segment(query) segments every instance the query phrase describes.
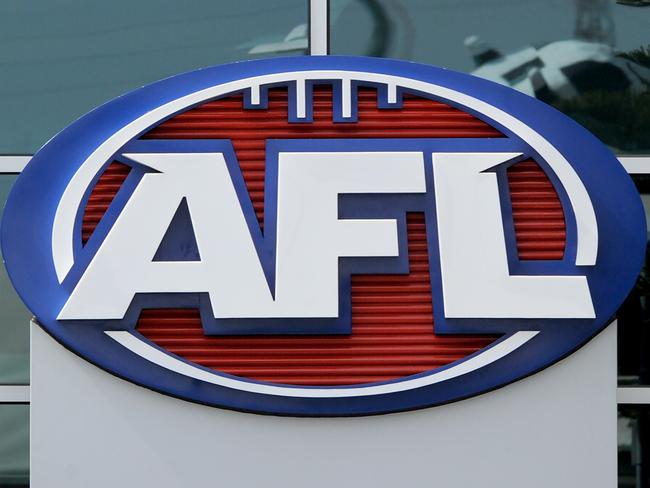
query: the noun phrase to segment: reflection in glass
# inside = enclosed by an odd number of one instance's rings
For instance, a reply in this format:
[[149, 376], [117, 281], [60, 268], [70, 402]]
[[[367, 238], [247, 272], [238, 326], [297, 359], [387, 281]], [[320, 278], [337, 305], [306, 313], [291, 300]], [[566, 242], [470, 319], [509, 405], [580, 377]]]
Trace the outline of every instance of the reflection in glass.
[[645, 488], [650, 487], [650, 405], [619, 405], [618, 420], [618, 488]]
[[[29, 320], [31, 315], [19, 298], [9, 280], [4, 266], [0, 266], [0, 384], [29, 384]], [[0, 203], [3, 207], [16, 176], [10, 175], [0, 175]]]
[[235, 2], [155, 0], [96, 2], [79, 2], [75, 0], [32, 0], [2, 2], [0, 10], [0, 114], [0, 154], [31, 154], [65, 126], [94, 107], [130, 90], [177, 73], [211, 65], [250, 58], [305, 53], [307, 48], [307, 2], [303, 0], [281, 0], [270, 2], [239, 0]]
[[616, 152], [646, 152], [650, 150], [650, 8], [637, 8], [650, 2], [631, 1], [616, 3], [611, 0], [531, 0], [524, 2], [509, 0], [331, 0], [331, 41], [333, 54], [359, 54], [410, 59], [463, 71], [512, 87], [555, 106], [592, 131]]
[[2, 404], [0, 408], [0, 487], [22, 488], [29, 486], [29, 405], [18, 405]]
[[[618, 372], [620, 385], [650, 385], [650, 360], [648, 352], [650, 348], [650, 245], [646, 251], [646, 261], [636, 285], [617, 313], [618, 323]], [[650, 225], [650, 175], [634, 175], [633, 179], [638, 190], [639, 190], [646, 214], [646, 221]]]

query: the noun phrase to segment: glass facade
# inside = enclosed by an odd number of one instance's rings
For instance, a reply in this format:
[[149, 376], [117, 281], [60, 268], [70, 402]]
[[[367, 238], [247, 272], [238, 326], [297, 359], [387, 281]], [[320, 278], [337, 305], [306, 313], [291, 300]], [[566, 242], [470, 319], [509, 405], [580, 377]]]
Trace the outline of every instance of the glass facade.
[[29, 487], [29, 406], [22, 405], [2, 404], [0, 408], [0, 487]]
[[[8, 278], [5, 268], [1, 265], [0, 274], [0, 385], [29, 384], [29, 319], [31, 315], [15, 292]], [[12, 175], [0, 174], [0, 201], [3, 207], [16, 176]]]
[[[407, 59], [466, 72], [518, 89], [555, 106], [592, 131], [618, 154], [650, 155], [650, 9], [643, 0], [403, 0], [330, 0], [329, 12], [331, 54], [363, 55]], [[211, 65], [251, 58], [308, 53], [308, 0], [216, 2], [197, 0], [189, 4], [171, 0], [128, 2], [79, 2], [72, 0], [8, 1], [0, 6], [0, 62], [2, 77], [0, 96], [0, 155], [32, 154], [60, 129], [100, 104], [130, 90], [177, 73]], [[624, 386], [650, 385], [650, 274], [649, 261], [632, 293], [619, 312], [619, 385]], [[4, 269], [0, 266], [0, 386], [29, 383], [29, 342], [27, 322], [30, 315], [13, 291]], [[618, 421], [619, 487], [650, 487], [650, 406], [620, 405]], [[0, 403], [0, 486], [16, 487], [29, 485], [29, 406]], [[650, 174], [634, 178], [650, 218]], [[0, 201], [4, 203], [15, 177], [0, 174]]]
[[[650, 385], [650, 336], [650, 274], [650, 253], [646, 250], [646, 262], [636, 285], [618, 312], [619, 325], [618, 330], [618, 365], [619, 385], [624, 386]], [[646, 215], [646, 221], [650, 224], [650, 175], [635, 175], [633, 179], [640, 193]]]
[[332, 0], [330, 12], [331, 24], [330, 32], [332, 53], [402, 58], [467, 72], [517, 89], [549, 103], [569, 115], [589, 129], [617, 153], [650, 153], [650, 34], [650, 8], [635, 8], [636, 1], [590, 0], [531, 0], [522, 2], [503, 0], [438, 0]]
[[263, 3], [253, 0], [226, 2], [199, 0], [189, 3], [172, 0], [142, 1], [80, 2], [73, 0], [38, 0], [26, 2], [10, 0], [0, 6], [0, 65], [2, 72], [0, 91], [0, 113], [12, 115], [0, 118], [0, 154], [31, 154], [61, 129], [91, 109], [117, 96], [151, 82], [182, 72], [202, 67], [249, 58], [283, 54], [307, 53], [307, 3], [302, 0], [281, 0]]
[[618, 413], [618, 471], [620, 488], [638, 488], [650, 486], [650, 472], [647, 468], [650, 464], [650, 450], [644, 441], [650, 438], [650, 405], [620, 405]]

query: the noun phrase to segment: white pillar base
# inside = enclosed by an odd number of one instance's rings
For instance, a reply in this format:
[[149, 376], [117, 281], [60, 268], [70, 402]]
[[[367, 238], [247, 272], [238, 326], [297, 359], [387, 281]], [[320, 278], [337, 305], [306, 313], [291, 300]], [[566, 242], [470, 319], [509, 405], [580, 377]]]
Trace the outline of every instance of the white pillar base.
[[493, 392], [452, 404], [414, 412], [362, 418], [322, 419], [283, 418], [239, 413], [198, 405], [167, 397], [114, 377], [67, 351], [36, 325], [32, 325], [31, 488], [106, 488], [257, 487], [300, 488], [363, 487], [526, 488], [616, 487], [616, 326], [611, 326], [576, 353], [543, 372]]

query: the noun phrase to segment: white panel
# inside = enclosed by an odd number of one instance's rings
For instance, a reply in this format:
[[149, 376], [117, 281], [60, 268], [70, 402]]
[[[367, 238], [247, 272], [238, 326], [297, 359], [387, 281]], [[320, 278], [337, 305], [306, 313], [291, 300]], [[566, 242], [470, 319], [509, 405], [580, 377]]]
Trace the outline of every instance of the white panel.
[[[60, 313], [58, 319], [122, 319], [136, 292], [209, 292], [216, 317], [231, 317], [243, 310], [253, 309], [251, 302], [261, 310], [271, 307], [273, 300], [222, 153], [172, 153], [168, 154], [130, 154], [126, 156], [160, 172], [145, 174], [119, 216]], [[201, 261], [161, 262], [152, 260], [183, 198], [187, 199]]]
[[433, 153], [433, 160], [444, 311], [445, 318], [593, 318], [595, 315], [586, 276], [520, 276], [510, 275], [507, 258], [502, 214], [496, 173], [488, 170], [520, 155], [511, 153]]
[[340, 487], [380, 488], [441, 486], [447, 488], [488, 487], [511, 488], [611, 488], [616, 486], [616, 329], [611, 327], [573, 355], [538, 374], [488, 394], [444, 406], [419, 411], [372, 417], [331, 419], [302, 419], [244, 414], [189, 403], [158, 394], [109, 375], [64, 349], [37, 326], [32, 327], [32, 401], [31, 488], [79, 488], [221, 486], [232, 488]]
[[[209, 294], [215, 318], [339, 317], [339, 257], [399, 256], [397, 225], [395, 219], [339, 219], [339, 194], [425, 193], [423, 156], [421, 152], [338, 152], [304, 153], [279, 153], [275, 297], [271, 293], [223, 155], [218, 153], [125, 154], [131, 159], [159, 171], [145, 174], [104, 240], [58, 316], [59, 320], [122, 319], [136, 293], [156, 293], [205, 292]], [[187, 199], [201, 261], [159, 262], [153, 258], [183, 198]]]
[[397, 256], [399, 252], [396, 220], [392, 219], [339, 219], [339, 194], [421, 194], [425, 192], [424, 162], [422, 152], [284, 152], [279, 154], [277, 213], [276, 298], [277, 308], [272, 317], [339, 317], [339, 257]]

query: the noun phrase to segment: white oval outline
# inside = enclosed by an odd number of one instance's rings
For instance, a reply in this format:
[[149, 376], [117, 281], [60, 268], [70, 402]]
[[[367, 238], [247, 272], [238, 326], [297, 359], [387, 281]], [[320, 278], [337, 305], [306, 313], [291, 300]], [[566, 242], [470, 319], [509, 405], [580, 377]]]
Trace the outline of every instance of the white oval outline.
[[553, 170], [565, 189], [574, 212], [577, 230], [576, 265], [595, 265], [598, 247], [598, 230], [595, 212], [586, 188], [571, 165], [556, 148], [534, 130], [511, 115], [492, 105], [464, 93], [434, 84], [393, 75], [343, 70], [310, 70], [303, 71], [277, 73], [251, 77], [206, 88], [164, 104], [146, 113], [120, 129], [98, 146], [77, 170], [69, 182], [57, 207], [52, 230], [52, 255], [58, 280], [62, 282], [74, 264], [74, 231], [76, 215], [85, 193], [95, 176], [120, 147], [156, 123], [188, 107], [225, 94], [251, 88], [253, 99], [260, 86], [276, 83], [296, 82], [296, 106], [298, 117], [304, 117], [306, 101], [305, 82], [313, 80], [338, 80], [342, 82], [342, 115], [350, 114], [351, 96], [349, 88], [352, 80], [387, 85], [389, 94], [394, 93], [396, 86], [429, 94], [474, 110], [511, 131], [534, 148]]
[[390, 383], [372, 384], [365, 386], [339, 387], [300, 387], [262, 383], [242, 380], [212, 372], [183, 361], [160, 350], [128, 331], [103, 331], [111, 338], [130, 351], [148, 361], [168, 370], [193, 379], [216, 385], [247, 392], [287, 397], [310, 398], [337, 398], [369, 396], [401, 392], [440, 383], [475, 371], [499, 360], [522, 346], [537, 335], [540, 331], [519, 331], [473, 356], [441, 370], [434, 370], [428, 374], [409, 379], [398, 380]]

